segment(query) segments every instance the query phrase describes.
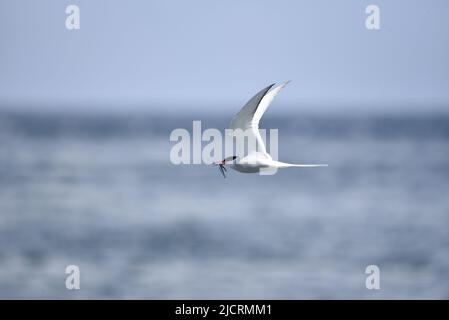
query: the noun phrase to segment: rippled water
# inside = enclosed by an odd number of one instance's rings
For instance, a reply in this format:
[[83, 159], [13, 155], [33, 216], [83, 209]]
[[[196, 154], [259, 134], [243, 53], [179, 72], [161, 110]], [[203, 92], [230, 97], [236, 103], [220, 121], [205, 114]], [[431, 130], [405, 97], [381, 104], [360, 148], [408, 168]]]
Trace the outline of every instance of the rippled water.
[[[0, 118], [0, 298], [449, 298], [449, 116], [440, 114], [396, 116], [392, 115], [350, 116], [298, 115], [266, 119], [264, 128], [279, 128], [279, 157], [281, 161], [303, 163], [330, 163], [329, 168], [287, 169], [271, 177], [231, 172], [226, 180], [211, 165], [173, 166], [169, 161], [169, 132], [178, 127], [191, 128], [193, 119], [188, 117], [173, 118], [140, 114], [116, 115], [1, 113]], [[81, 291], [65, 289], [65, 267], [71, 264], [79, 265], [81, 272]], [[378, 265], [381, 273], [381, 290], [365, 289], [365, 267], [372, 264]], [[203, 127], [225, 128], [227, 119], [203, 117]]]

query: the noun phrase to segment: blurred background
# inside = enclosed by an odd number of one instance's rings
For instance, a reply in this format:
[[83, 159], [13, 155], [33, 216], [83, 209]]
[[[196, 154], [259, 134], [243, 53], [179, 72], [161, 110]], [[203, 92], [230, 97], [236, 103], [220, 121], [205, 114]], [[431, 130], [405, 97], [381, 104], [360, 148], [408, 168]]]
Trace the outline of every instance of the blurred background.
[[[1, 1], [0, 6], [0, 298], [177, 298], [271, 298], [282, 299], [307, 298], [449, 298], [449, 159], [449, 43], [448, 1], [435, 1], [212, 1], [49, 1]], [[193, 120], [201, 120], [203, 128], [225, 129], [233, 115], [254, 94], [270, 83], [293, 80], [276, 98], [262, 120], [261, 128], [279, 128], [279, 159], [296, 163], [330, 163], [328, 168], [282, 170], [272, 177], [231, 172], [224, 180], [216, 168], [203, 165], [171, 165], [169, 155], [172, 144], [168, 137], [174, 128], [191, 129]], [[373, 3], [380, 7], [380, 31], [367, 31], [365, 7]], [[81, 273], [81, 290], [66, 290], [66, 265], [78, 265]], [[381, 290], [365, 289], [365, 267], [379, 265]], [[65, 8], [73, 3], [80, 7], [80, 30], [67, 30]]]

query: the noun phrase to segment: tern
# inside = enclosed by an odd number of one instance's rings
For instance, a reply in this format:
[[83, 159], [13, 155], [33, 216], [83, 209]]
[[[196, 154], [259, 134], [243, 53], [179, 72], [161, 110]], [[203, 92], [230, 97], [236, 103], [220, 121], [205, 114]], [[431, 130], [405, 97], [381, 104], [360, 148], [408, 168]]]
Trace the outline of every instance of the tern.
[[215, 163], [218, 167], [225, 179], [227, 170], [225, 166], [228, 165], [233, 169], [239, 172], [248, 173], [254, 173], [269, 169], [275, 169], [294, 167], [320, 167], [329, 166], [326, 164], [293, 164], [276, 161], [268, 154], [262, 138], [259, 132], [259, 123], [263, 115], [269, 106], [273, 99], [290, 81], [286, 81], [273, 89], [274, 84], [269, 85], [253, 96], [241, 109], [234, 117], [231, 121], [229, 128], [233, 130], [241, 129], [253, 139], [257, 142], [257, 147], [248, 150], [247, 155], [243, 157], [239, 157], [234, 155]]

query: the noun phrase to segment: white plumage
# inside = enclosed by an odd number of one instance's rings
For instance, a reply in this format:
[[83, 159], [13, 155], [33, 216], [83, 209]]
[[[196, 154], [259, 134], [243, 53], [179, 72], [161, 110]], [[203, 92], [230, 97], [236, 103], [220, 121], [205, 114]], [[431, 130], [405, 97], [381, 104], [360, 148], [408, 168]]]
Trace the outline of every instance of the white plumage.
[[259, 123], [263, 115], [276, 95], [291, 81], [287, 81], [273, 88], [274, 84], [270, 85], [259, 92], [250, 99], [234, 117], [230, 123], [229, 128], [235, 130], [239, 129], [243, 131], [248, 135], [250, 139], [257, 141], [257, 145], [248, 144], [247, 154], [243, 157], [232, 156], [227, 158], [216, 164], [220, 165], [220, 169], [224, 177], [226, 169], [225, 165], [231, 162], [231, 168], [240, 172], [251, 173], [260, 172], [261, 169], [274, 169], [292, 167], [312, 167], [327, 166], [327, 164], [295, 164], [285, 163], [273, 160], [271, 156], [267, 153], [263, 140], [259, 132]]

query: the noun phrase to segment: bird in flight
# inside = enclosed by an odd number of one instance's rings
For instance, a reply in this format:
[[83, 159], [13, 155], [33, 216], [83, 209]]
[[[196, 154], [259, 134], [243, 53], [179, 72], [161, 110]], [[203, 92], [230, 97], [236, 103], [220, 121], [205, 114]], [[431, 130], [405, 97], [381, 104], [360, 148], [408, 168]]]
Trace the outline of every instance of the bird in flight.
[[230, 165], [231, 168], [237, 171], [245, 173], [255, 173], [264, 170], [294, 167], [314, 167], [329, 166], [326, 164], [293, 164], [276, 161], [268, 154], [262, 138], [259, 132], [259, 124], [260, 120], [275, 96], [291, 81], [287, 81], [274, 88], [274, 83], [263, 89], [251, 98], [233, 118], [229, 126], [233, 130], [242, 130], [248, 135], [250, 139], [254, 139], [257, 143], [257, 148], [253, 145], [248, 147], [247, 154], [242, 157], [234, 155], [228, 157], [216, 163], [222, 175], [226, 178], [226, 165]]

